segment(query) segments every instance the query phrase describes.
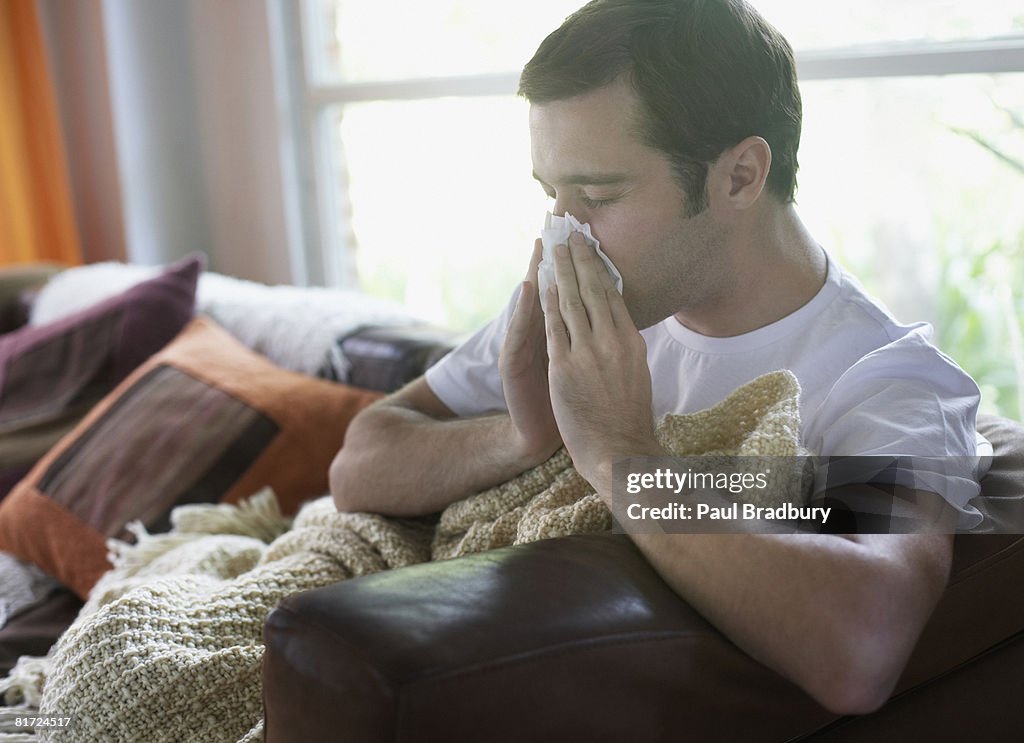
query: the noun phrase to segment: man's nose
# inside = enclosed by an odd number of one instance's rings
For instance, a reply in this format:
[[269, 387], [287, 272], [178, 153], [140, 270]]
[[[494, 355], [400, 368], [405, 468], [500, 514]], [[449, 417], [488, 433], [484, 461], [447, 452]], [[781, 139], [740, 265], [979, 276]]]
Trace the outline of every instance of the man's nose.
[[569, 198], [561, 196], [557, 196], [552, 207], [552, 214], [560, 217], [564, 217], [565, 213], [569, 213], [582, 223], [587, 223], [588, 217], [585, 207]]

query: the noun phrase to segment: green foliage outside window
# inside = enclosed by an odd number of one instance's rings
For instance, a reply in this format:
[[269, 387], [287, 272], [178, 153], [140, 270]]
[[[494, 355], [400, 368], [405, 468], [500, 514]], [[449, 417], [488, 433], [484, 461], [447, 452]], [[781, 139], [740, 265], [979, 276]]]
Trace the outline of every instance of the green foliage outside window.
[[[977, 381], [983, 392], [983, 411], [997, 413], [1024, 421], [1024, 294], [1024, 229], [1015, 240], [990, 244], [969, 255], [959, 255], [948, 246], [941, 246], [939, 258], [940, 275], [936, 325], [936, 344], [964, 367]], [[975, 142], [1020, 176], [1021, 195], [1024, 197], [1024, 162], [993, 138], [974, 131], [952, 128], [956, 132]], [[1024, 115], [1000, 106], [1010, 125], [1009, 135], [1001, 138], [1002, 143], [1014, 138], [1024, 142]], [[1024, 198], [1018, 202], [1024, 207]]]

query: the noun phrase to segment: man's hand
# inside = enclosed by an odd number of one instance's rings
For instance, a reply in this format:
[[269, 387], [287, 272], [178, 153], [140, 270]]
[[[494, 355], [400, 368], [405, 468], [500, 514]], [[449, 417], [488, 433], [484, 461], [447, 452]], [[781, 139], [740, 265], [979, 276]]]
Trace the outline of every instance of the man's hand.
[[602, 261], [577, 232], [572, 234], [568, 246], [557, 246], [555, 252], [556, 285], [545, 299], [547, 347], [552, 408], [559, 430], [576, 468], [599, 492], [608, 497], [611, 483], [611, 464], [615, 458], [631, 455], [655, 456], [664, 453], [655, 438], [651, 401], [651, 381], [644, 341], [633, 322]]
[[544, 317], [539, 301], [537, 273], [542, 254], [542, 244], [538, 238], [535, 244], [526, 279], [513, 312], [499, 358], [499, 369], [512, 428], [516, 457], [521, 460], [524, 469], [543, 462], [560, 448], [562, 442], [552, 411], [548, 379], [548, 359], [545, 342]]

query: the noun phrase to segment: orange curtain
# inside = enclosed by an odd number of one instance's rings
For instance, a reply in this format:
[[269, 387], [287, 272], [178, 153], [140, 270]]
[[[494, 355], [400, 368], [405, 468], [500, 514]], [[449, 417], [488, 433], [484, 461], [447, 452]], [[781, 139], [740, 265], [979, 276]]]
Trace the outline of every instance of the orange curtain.
[[0, 0], [0, 264], [52, 261], [67, 264], [81, 264], [81, 250], [72, 204], [66, 159], [35, 0]]

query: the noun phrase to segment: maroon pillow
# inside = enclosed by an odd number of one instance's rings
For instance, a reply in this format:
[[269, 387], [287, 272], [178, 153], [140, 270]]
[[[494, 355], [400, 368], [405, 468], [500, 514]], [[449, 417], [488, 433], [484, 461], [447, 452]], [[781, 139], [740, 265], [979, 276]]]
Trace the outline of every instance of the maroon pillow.
[[17, 478], [31, 466], [98, 401], [142, 363], [176, 336], [193, 316], [197, 281], [204, 262], [201, 254], [182, 259], [157, 276], [78, 313], [43, 326], [28, 326], [0, 336], [0, 499], [6, 494]]

